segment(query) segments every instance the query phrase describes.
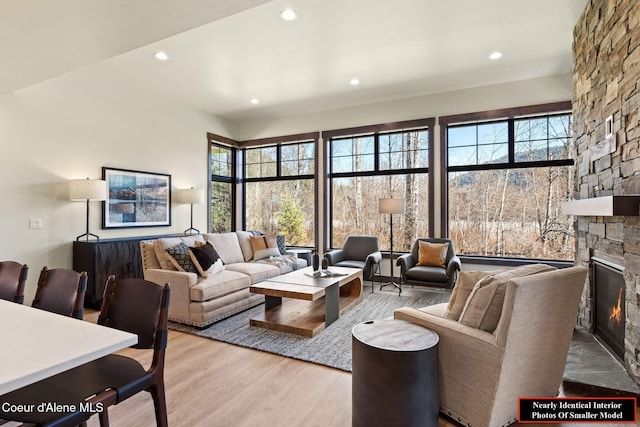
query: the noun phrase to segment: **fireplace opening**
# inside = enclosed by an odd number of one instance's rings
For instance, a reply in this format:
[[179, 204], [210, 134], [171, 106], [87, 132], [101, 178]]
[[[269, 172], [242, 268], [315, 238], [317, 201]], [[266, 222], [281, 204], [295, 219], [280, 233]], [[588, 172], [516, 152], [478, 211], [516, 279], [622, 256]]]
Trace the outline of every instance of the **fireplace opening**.
[[624, 267], [615, 264], [603, 259], [592, 257], [592, 277], [594, 293], [594, 333], [596, 337], [614, 355], [622, 362], [624, 359], [625, 315], [625, 284], [623, 276]]

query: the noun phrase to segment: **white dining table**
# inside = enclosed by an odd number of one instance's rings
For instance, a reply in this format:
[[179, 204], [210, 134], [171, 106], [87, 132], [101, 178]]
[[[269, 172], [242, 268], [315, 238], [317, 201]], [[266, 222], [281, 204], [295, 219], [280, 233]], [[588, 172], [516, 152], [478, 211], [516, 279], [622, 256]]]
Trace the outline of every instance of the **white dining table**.
[[8, 301], [0, 300], [0, 396], [9, 392], [109, 354], [137, 343], [137, 335], [119, 330], [68, 317]]

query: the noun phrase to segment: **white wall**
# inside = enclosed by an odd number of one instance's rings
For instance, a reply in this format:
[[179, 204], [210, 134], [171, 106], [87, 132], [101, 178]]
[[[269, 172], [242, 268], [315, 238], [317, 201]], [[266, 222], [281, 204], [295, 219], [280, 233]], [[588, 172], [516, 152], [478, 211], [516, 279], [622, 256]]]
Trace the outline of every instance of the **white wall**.
[[[25, 302], [30, 304], [41, 268], [72, 268], [72, 240], [85, 232], [86, 204], [68, 201], [67, 180], [82, 178], [100, 178], [103, 166], [172, 174], [172, 188], [207, 188], [207, 131], [228, 135], [234, 130], [229, 123], [117, 82], [90, 69], [85, 69], [9, 94], [0, 95], [0, 195], [2, 202], [2, 219], [0, 223], [0, 260], [14, 260], [30, 266]], [[189, 205], [175, 205], [172, 209], [172, 227], [102, 230], [101, 202], [92, 202], [90, 230], [102, 238], [179, 233], [189, 227]], [[206, 230], [206, 205], [194, 205], [194, 227]], [[43, 219], [43, 229], [29, 229], [29, 218]]]

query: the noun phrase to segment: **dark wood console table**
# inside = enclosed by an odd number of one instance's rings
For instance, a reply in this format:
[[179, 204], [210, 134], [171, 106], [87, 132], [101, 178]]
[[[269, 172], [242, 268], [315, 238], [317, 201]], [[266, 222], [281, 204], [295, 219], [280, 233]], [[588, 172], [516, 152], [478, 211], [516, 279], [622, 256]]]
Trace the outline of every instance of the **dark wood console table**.
[[150, 240], [163, 237], [183, 236], [183, 234], [173, 235], [144, 236], [84, 241], [73, 241], [73, 269], [77, 271], [86, 271], [88, 276], [87, 287], [85, 298], [85, 307], [100, 308], [104, 290], [108, 276], [113, 274], [120, 278], [143, 278], [141, 255], [139, 242], [143, 240]]

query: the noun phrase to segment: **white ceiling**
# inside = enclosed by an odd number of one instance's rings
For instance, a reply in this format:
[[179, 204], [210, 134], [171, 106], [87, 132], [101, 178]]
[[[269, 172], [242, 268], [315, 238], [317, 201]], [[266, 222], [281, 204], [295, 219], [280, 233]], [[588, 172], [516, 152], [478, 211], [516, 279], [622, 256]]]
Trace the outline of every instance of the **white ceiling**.
[[[588, 0], [290, 0], [55, 0], [0, 0], [0, 90], [13, 91], [86, 66], [110, 76], [230, 120], [245, 121], [287, 116], [342, 107], [572, 72], [572, 30]], [[300, 16], [295, 22], [283, 22], [278, 13], [286, 7], [293, 7]], [[155, 60], [152, 53], [163, 49], [171, 57], [166, 63]], [[499, 61], [488, 60], [489, 53], [497, 50], [505, 54]], [[360, 86], [348, 85], [353, 76], [361, 80]], [[253, 97], [261, 100], [257, 106], [248, 103]]]

